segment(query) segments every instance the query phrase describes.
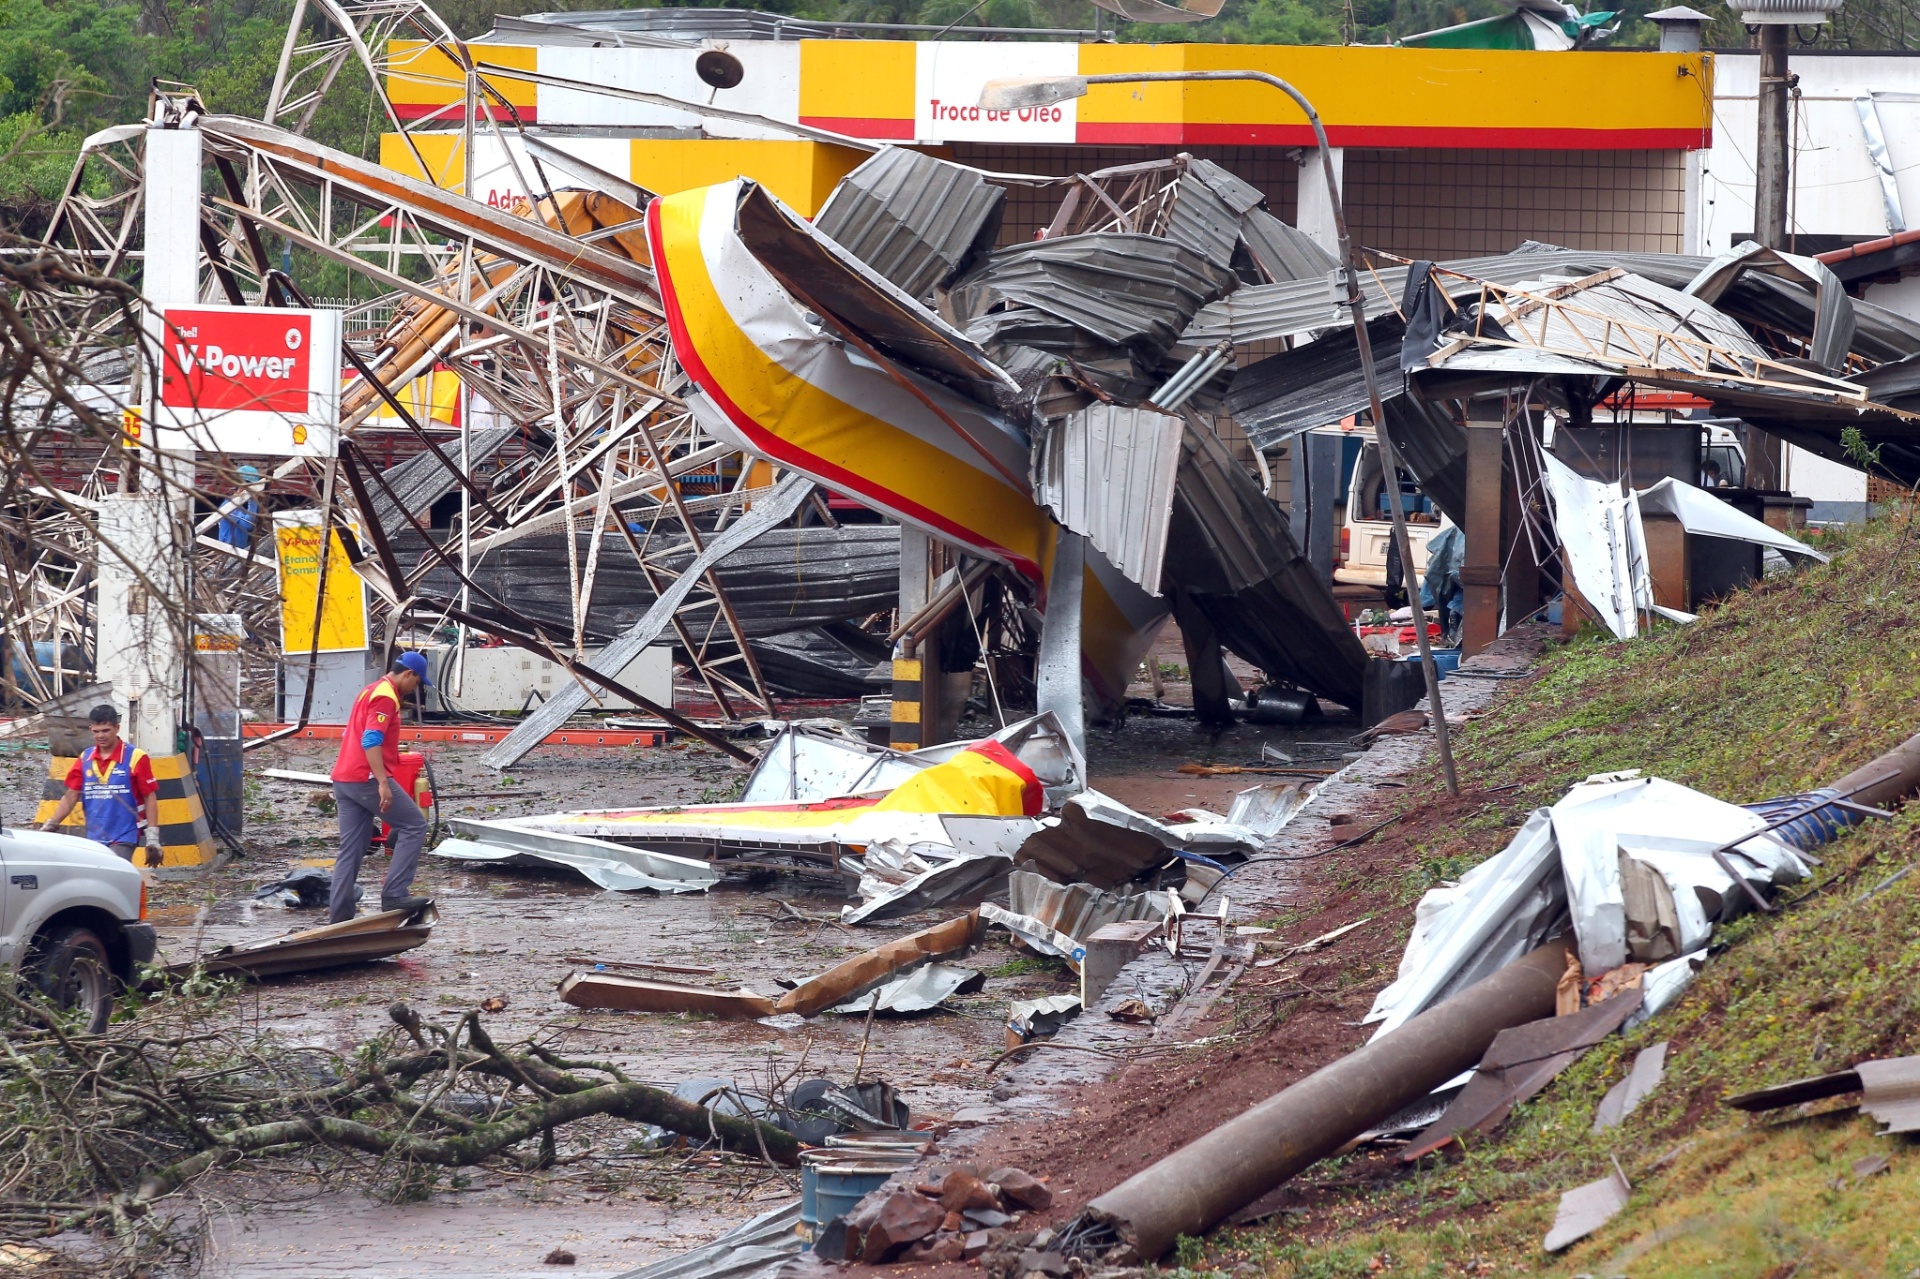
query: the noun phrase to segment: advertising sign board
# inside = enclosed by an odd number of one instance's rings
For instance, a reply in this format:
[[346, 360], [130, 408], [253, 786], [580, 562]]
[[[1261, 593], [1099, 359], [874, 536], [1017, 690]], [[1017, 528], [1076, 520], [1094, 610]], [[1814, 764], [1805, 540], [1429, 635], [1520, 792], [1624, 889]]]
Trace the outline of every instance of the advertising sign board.
[[340, 378], [341, 315], [337, 311], [199, 305], [155, 306], [150, 315], [151, 334], [163, 352], [157, 400], [150, 414], [155, 447], [280, 456], [330, 456], [336, 449]]

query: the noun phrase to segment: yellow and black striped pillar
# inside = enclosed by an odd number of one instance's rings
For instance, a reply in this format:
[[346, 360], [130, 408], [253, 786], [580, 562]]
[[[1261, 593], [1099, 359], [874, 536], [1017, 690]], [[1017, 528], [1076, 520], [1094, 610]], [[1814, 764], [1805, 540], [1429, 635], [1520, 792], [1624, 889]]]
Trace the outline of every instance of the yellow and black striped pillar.
[[[214, 842], [188, 759], [185, 755], [149, 756], [158, 787], [157, 802], [163, 855], [161, 869], [192, 869], [210, 865], [215, 855]], [[65, 779], [77, 759], [58, 755], [50, 757], [49, 773], [34, 820], [37, 825], [48, 821], [66, 792]], [[64, 832], [82, 835], [86, 832], [83, 808], [78, 804], [61, 825]]]
[[896, 658], [893, 662], [893, 677], [889, 743], [894, 750], [910, 751], [919, 749], [922, 745], [923, 683], [923, 662], [919, 659]]

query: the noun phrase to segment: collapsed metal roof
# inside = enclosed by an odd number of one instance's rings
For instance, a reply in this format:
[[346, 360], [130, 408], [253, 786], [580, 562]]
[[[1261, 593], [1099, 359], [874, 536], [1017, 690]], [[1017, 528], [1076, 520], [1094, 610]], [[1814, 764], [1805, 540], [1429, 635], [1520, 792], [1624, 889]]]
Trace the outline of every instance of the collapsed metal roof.
[[1191, 420], [1182, 441], [1183, 458], [1167, 552], [1167, 576], [1213, 624], [1223, 644], [1276, 678], [1285, 679], [1346, 706], [1361, 706], [1368, 656], [1349, 626], [1324, 577], [1311, 566], [1290, 534], [1286, 513], [1270, 501], [1212, 431]]
[[1037, 448], [1034, 475], [1035, 495], [1065, 528], [1084, 534], [1122, 573], [1156, 596], [1160, 591], [1171, 505], [1180, 457], [1181, 419], [1148, 406], [1127, 407], [1097, 403], [1059, 420]]
[[[1268, 448], [1301, 431], [1336, 423], [1369, 407], [1368, 393], [1353, 331], [1347, 327], [1240, 369], [1234, 376], [1220, 407], [1238, 422], [1255, 448]], [[1399, 397], [1405, 389], [1398, 362], [1406, 325], [1392, 312], [1368, 322], [1378, 384], [1383, 401]]]
[[905, 148], [888, 147], [858, 166], [834, 188], [812, 223], [818, 230], [911, 296], [923, 299], [994, 246], [1007, 193], [973, 169]]
[[[1091, 233], [1002, 248], [951, 288], [955, 311], [970, 319], [1010, 306], [1024, 307], [1070, 323], [1106, 343], [1129, 348], [1150, 361], [1164, 354], [1202, 306], [1238, 285], [1237, 278], [1185, 245], [1154, 236], [1129, 233]], [[1002, 336], [1047, 349], [1045, 332], [1001, 326]]]

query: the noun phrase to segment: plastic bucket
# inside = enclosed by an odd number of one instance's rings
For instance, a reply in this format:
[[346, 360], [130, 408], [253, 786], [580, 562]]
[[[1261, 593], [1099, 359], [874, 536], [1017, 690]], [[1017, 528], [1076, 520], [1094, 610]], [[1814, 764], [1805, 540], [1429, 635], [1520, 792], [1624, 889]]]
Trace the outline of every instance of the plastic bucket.
[[[1433, 657], [1438, 678], [1443, 680], [1456, 670], [1460, 664], [1461, 654], [1459, 649], [1432, 648], [1431, 652]], [[1401, 659], [1417, 666], [1420, 662], [1419, 654], [1415, 652]]]

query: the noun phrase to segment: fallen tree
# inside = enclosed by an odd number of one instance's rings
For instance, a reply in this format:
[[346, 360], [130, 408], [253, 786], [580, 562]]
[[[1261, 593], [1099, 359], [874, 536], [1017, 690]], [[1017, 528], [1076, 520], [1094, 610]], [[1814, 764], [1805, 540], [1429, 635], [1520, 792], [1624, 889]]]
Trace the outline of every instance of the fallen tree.
[[[795, 1136], [766, 1122], [718, 1112], [630, 1078], [611, 1062], [571, 1059], [531, 1040], [501, 1048], [487, 1033], [479, 1010], [468, 1011], [450, 1027], [426, 1021], [404, 1003], [389, 1009], [396, 1028], [345, 1057], [239, 1029], [217, 996], [170, 993], [99, 1035], [76, 1034], [62, 1018], [19, 996], [0, 991], [0, 1090], [12, 1112], [0, 1143], [0, 1238], [17, 1244], [78, 1231], [95, 1233], [108, 1255], [84, 1258], [84, 1273], [131, 1276], [168, 1257], [189, 1260], [197, 1249], [197, 1215], [170, 1200], [219, 1169], [367, 1155], [398, 1184], [415, 1186], [435, 1170], [496, 1163], [538, 1170], [556, 1161], [556, 1131], [594, 1118], [655, 1126], [769, 1165], [796, 1166], [799, 1150]], [[55, 1274], [62, 1256], [44, 1258]]]

